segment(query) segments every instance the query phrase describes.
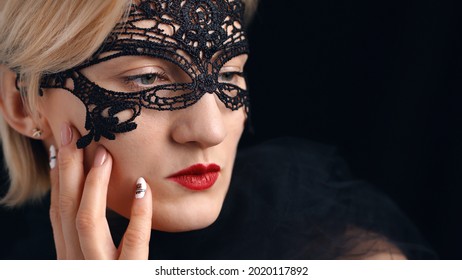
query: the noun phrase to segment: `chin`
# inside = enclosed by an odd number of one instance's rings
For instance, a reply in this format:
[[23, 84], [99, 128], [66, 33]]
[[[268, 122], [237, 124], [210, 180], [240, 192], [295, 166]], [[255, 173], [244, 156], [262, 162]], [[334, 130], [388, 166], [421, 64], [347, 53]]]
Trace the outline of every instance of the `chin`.
[[165, 225], [159, 228], [155, 228], [154, 224], [154, 229], [163, 231], [168, 232], [182, 232], [198, 230], [203, 229], [211, 225], [217, 220], [218, 216], [217, 214], [216, 216], [210, 217], [201, 217], [201, 219], [198, 219], [194, 221], [178, 224]]
[[182, 211], [176, 211], [176, 213], [171, 213], [168, 215], [162, 215], [163, 217], [158, 216], [154, 214], [152, 220], [152, 229], [168, 232], [181, 232], [197, 230], [203, 229], [213, 224], [217, 219], [220, 213], [222, 204], [218, 207], [202, 207], [199, 209], [191, 209], [184, 213], [179, 213]]

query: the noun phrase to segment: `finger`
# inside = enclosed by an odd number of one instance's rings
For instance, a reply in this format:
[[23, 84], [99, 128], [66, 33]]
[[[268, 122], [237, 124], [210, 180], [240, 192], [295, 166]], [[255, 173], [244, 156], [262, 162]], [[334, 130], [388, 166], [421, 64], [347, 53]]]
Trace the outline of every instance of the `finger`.
[[106, 218], [106, 207], [107, 193], [112, 167], [112, 159], [109, 153], [100, 145], [96, 150], [93, 166], [86, 178], [76, 222], [80, 243], [85, 259], [115, 259], [117, 256], [116, 249], [114, 245]]
[[77, 213], [81, 197], [84, 179], [83, 151], [76, 148], [76, 141], [78, 137], [78, 132], [67, 124], [63, 124], [61, 131], [61, 146], [58, 153], [59, 183], [59, 208], [61, 220], [62, 230], [64, 240], [66, 249], [66, 259], [82, 259], [83, 257], [80, 247], [78, 235], [75, 223]]
[[63, 235], [62, 230], [61, 219], [59, 209], [59, 173], [58, 168], [56, 165], [56, 150], [55, 146], [51, 145], [50, 148], [50, 169], [51, 191], [50, 217], [57, 256], [57, 259], [63, 259], [66, 257], [65, 244]]
[[152, 197], [150, 189], [146, 182], [143, 178], [138, 178], [137, 183], [136, 192], [131, 211], [130, 221], [122, 241], [121, 247], [120, 259], [147, 259], [149, 254], [149, 244], [151, 232], [152, 214]]

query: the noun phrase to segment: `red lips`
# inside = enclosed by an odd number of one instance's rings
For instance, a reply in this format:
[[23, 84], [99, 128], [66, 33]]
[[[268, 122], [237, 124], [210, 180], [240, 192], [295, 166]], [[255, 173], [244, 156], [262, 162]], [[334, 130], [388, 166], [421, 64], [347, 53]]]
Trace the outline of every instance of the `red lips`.
[[174, 174], [167, 177], [167, 179], [171, 180], [189, 189], [198, 191], [208, 189], [213, 186], [217, 179], [221, 169], [219, 165], [213, 164], [206, 165], [202, 164], [195, 164]]

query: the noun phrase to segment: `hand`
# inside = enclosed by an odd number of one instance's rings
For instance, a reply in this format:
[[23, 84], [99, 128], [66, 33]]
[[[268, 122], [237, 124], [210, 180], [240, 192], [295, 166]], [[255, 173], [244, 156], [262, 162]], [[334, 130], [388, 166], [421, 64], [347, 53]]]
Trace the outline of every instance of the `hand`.
[[[97, 148], [95, 154], [94, 164], [85, 178], [83, 162], [83, 150], [77, 149], [76, 142], [79, 137], [78, 131], [66, 124], [61, 130], [61, 145], [55, 163], [55, 167], [51, 169], [51, 199], [50, 216], [58, 259], [148, 259], [149, 243], [151, 230], [152, 208], [151, 190], [142, 178], [137, 181], [143, 183], [146, 189], [144, 197], [135, 199], [135, 186], [133, 190], [133, 201], [130, 222], [118, 249], [114, 245], [106, 217], [106, 203], [108, 187], [112, 166], [112, 157], [101, 145]], [[49, 166], [53, 166], [52, 161]]]

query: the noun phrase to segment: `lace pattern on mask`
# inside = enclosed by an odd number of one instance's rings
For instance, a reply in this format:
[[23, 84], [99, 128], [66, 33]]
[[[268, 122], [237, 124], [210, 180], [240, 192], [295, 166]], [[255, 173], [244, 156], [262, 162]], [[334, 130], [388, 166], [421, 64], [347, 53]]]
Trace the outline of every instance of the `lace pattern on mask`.
[[[248, 91], [234, 84], [218, 81], [221, 67], [229, 60], [239, 55], [248, 53], [248, 44], [242, 25], [244, 6], [240, 0], [157, 0], [155, 1], [142, 1], [132, 6], [127, 20], [118, 24], [101, 47], [90, 60], [75, 68], [62, 72], [45, 76], [41, 84], [41, 88], [63, 88], [72, 93], [84, 103], [87, 111], [85, 125], [88, 133], [76, 142], [79, 148], [84, 148], [93, 141], [98, 141], [103, 137], [111, 140], [115, 139], [115, 134], [134, 130], [137, 126], [135, 120], [143, 108], [158, 110], [179, 110], [193, 105], [206, 93], [215, 94], [228, 109], [237, 110], [244, 107], [247, 113], [249, 109], [249, 100]], [[121, 56], [149, 56], [162, 59], [176, 65], [189, 76], [190, 82], [162, 84], [138, 92], [117, 92], [103, 88], [83, 75], [80, 70], [95, 64]], [[118, 114], [124, 111], [130, 112], [130, 117], [120, 120]], [[159, 92], [171, 92], [168, 96]]]

